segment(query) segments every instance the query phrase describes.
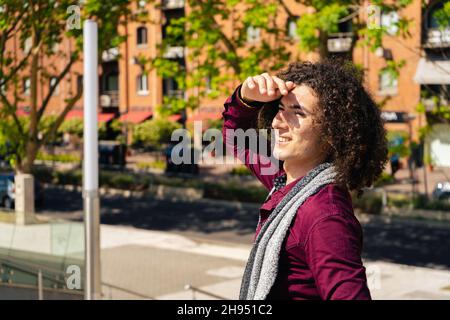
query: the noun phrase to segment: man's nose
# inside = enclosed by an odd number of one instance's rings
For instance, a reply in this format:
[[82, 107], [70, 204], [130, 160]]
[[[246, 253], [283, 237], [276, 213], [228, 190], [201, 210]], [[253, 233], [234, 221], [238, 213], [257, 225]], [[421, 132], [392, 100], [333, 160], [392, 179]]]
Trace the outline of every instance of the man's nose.
[[274, 129], [286, 127], [287, 125], [287, 121], [286, 123], [285, 114], [284, 116], [283, 111], [280, 110], [275, 116], [272, 122], [272, 126]]

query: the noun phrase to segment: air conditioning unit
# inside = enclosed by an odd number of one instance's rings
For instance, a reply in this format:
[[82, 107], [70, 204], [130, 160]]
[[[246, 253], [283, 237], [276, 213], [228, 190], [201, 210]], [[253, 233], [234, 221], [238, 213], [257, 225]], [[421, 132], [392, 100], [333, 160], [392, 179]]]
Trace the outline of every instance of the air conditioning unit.
[[108, 95], [101, 95], [100, 98], [100, 103], [101, 107], [110, 107], [111, 105], [111, 97]]
[[119, 51], [117, 47], [115, 47], [103, 51], [102, 54], [102, 61], [105, 62], [117, 60], [117, 59], [119, 55]]
[[163, 9], [174, 9], [183, 8], [185, 5], [184, 0], [163, 0]]
[[171, 47], [168, 47], [165, 52], [164, 54], [164, 58], [170, 59], [183, 58], [184, 56], [184, 47], [180, 46], [175, 46]]
[[443, 30], [435, 28], [427, 29], [426, 44], [429, 47], [439, 47], [450, 46], [450, 28], [443, 29]]
[[327, 45], [328, 47], [328, 51], [331, 52], [346, 52], [350, 50], [352, 43], [353, 39], [350, 37], [347, 37], [343, 38], [334, 38], [328, 39]]

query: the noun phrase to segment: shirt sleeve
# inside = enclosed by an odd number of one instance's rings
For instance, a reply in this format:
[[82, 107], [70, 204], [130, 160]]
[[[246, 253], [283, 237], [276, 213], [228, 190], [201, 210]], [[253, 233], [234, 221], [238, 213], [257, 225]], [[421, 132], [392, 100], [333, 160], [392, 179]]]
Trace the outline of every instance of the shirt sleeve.
[[[245, 103], [240, 97], [241, 84], [235, 90], [233, 94], [226, 100], [224, 105], [225, 109], [222, 114], [224, 119], [222, 134], [228, 154], [231, 153], [234, 157], [239, 159], [261, 182], [269, 191], [272, 187], [274, 178], [280, 170], [280, 165], [279, 161], [268, 155], [271, 154], [270, 148], [270, 144], [265, 138], [261, 138], [257, 131], [251, 131], [247, 129], [256, 129], [256, 121], [259, 111], [263, 104], [259, 102]], [[237, 138], [238, 135], [251, 137], [252, 141]], [[261, 152], [263, 145], [266, 149]]]
[[311, 228], [306, 243], [305, 247], [307, 263], [313, 274], [318, 290], [323, 300], [371, 300], [370, 292], [368, 288], [365, 270], [361, 260], [362, 242], [362, 230], [360, 225], [355, 216], [349, 217], [342, 214], [335, 214], [320, 218]]

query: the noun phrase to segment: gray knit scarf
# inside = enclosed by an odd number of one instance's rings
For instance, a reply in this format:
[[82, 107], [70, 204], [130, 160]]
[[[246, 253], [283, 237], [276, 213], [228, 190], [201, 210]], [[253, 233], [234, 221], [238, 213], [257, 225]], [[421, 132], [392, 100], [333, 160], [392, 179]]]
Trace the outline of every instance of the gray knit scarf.
[[247, 263], [242, 280], [239, 299], [244, 300], [265, 300], [273, 285], [277, 276], [280, 251], [289, 227], [299, 208], [307, 198], [316, 193], [324, 186], [333, 182], [336, 175], [334, 167], [329, 163], [324, 163], [319, 165], [310, 171], [301, 179], [297, 183], [283, 199], [279, 203], [270, 215], [258, 234], [256, 238]]

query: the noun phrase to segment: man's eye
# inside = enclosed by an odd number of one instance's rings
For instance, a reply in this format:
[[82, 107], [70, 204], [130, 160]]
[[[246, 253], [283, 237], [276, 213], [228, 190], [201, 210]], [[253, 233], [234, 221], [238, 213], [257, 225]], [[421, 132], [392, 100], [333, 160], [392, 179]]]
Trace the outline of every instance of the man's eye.
[[294, 113], [297, 115], [299, 115], [303, 117], [304, 116], [306, 115], [302, 112], [298, 112], [298, 111]]

